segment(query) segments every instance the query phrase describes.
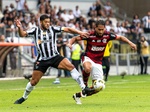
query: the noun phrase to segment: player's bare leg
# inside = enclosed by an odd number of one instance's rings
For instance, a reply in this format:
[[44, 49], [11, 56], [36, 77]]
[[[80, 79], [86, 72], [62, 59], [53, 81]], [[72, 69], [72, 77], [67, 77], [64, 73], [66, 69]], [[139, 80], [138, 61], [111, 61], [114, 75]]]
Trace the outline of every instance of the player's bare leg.
[[[88, 73], [90, 73], [92, 76], [91, 75], [92, 79], [92, 86], [90, 87], [93, 91], [90, 92], [86, 95], [89, 96], [90, 96], [99, 92], [99, 91], [104, 89], [105, 87], [103, 80], [103, 76], [100, 75], [103, 74], [101, 68], [102, 66], [98, 64], [93, 64], [95, 63], [91, 64], [92, 63], [87, 61], [83, 63], [84, 70], [83, 75], [83, 80], [85, 77], [84, 83], [87, 84], [88, 82], [88, 75], [89, 77]], [[75, 94], [74, 93], [73, 97], [77, 104], [81, 104], [80, 98], [82, 97], [81, 92], [79, 92]], [[99, 84], [100, 83], [96, 83], [101, 79], [102, 81], [103, 82], [99, 82], [102, 83], [102, 86], [99, 86]], [[96, 82], [94, 81], [98, 81]]]
[[[83, 65], [83, 67], [84, 69], [82, 73], [83, 73], [83, 80], [85, 85], [88, 86], [88, 80], [90, 75], [91, 69], [92, 66], [90, 62], [86, 61], [88, 62], [84, 62]], [[82, 92], [77, 92], [79, 93], [75, 93], [73, 96], [73, 98], [76, 102], [76, 104], [82, 104], [80, 100], [80, 97], [82, 97]], [[90, 89], [93, 91], [89, 92], [88, 91], [87, 97], [90, 93], [91, 95], [94, 91], [94, 89], [92, 88]]]
[[14, 104], [20, 104], [24, 102], [28, 97], [31, 92], [34, 88], [35, 86], [40, 80], [43, 75], [44, 74], [40, 71], [34, 70], [33, 72], [31, 81], [29, 82], [28, 83], [26, 87], [26, 91], [25, 89], [23, 96], [19, 99], [14, 102]]
[[85, 97], [86, 95], [87, 94], [92, 91], [90, 88], [86, 87], [86, 86], [83, 81], [82, 77], [79, 72], [78, 72], [70, 61], [66, 58], [64, 58], [60, 63], [58, 67], [60, 69], [69, 70], [73, 79], [76, 80], [76, 81], [80, 86], [82, 90], [81, 94], [83, 94], [81, 95]]

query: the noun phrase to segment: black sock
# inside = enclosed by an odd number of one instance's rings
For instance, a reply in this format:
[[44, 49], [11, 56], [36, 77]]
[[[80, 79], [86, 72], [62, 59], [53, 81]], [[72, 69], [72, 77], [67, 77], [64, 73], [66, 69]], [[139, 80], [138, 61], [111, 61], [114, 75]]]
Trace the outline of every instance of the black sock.
[[81, 93], [79, 92], [80, 93], [76, 93], [76, 97], [81, 97]]

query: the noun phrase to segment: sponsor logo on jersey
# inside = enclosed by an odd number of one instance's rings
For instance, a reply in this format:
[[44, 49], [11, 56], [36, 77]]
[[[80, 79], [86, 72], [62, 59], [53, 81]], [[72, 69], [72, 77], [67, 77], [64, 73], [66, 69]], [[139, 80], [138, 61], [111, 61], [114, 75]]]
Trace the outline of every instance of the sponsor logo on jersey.
[[44, 35], [46, 35], [46, 32], [41, 33]]
[[96, 36], [90, 36], [90, 38], [96, 38]]
[[104, 47], [100, 47], [92, 46], [91, 50], [94, 51], [102, 51], [106, 48]]
[[92, 40], [92, 42], [95, 42], [95, 40]]
[[102, 41], [100, 40], [92, 40], [92, 42], [97, 42], [98, 43]]
[[107, 42], [107, 39], [103, 39], [102, 42], [105, 43]]
[[97, 40], [98, 43], [102, 41], [101, 40]]
[[103, 37], [105, 38], [109, 36], [110, 35], [104, 35]]

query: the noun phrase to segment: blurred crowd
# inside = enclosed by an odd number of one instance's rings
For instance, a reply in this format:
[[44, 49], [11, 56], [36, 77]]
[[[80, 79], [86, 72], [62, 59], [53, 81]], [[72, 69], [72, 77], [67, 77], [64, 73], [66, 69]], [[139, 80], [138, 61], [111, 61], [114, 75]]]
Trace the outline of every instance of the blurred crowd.
[[[82, 11], [81, 11], [79, 6], [76, 6], [72, 9], [65, 9], [60, 5], [59, 7], [51, 5], [51, 1], [49, 0], [37, 0], [37, 7], [36, 12], [31, 11], [28, 7], [27, 2], [26, 0], [16, 0], [17, 7], [14, 7], [14, 4], [10, 3], [10, 5], [6, 6], [5, 7], [1, 12], [2, 12], [3, 16], [0, 20], [0, 26], [1, 34], [5, 34], [5, 37], [16, 37], [17, 35], [17, 29], [14, 23], [14, 19], [19, 19], [21, 22], [24, 29], [26, 30], [38, 25], [38, 19], [41, 14], [46, 14], [50, 15], [51, 19], [51, 25], [65, 26], [69, 27], [73, 27], [82, 31], [86, 31], [93, 30], [95, 27], [95, 21], [101, 19], [105, 19], [106, 21], [106, 30], [111, 31], [109, 30], [114, 30], [115, 34], [126, 35], [132, 34], [135, 39], [140, 35], [145, 32], [150, 32], [149, 30], [150, 28], [146, 29], [145, 28], [149, 22], [146, 17], [150, 15], [150, 11], [144, 18], [139, 18], [138, 14], [133, 15], [133, 19], [132, 22], [130, 22], [126, 20], [120, 20], [116, 18], [113, 12], [113, 9], [110, 2], [109, 1], [102, 5], [100, 0], [96, 0], [92, 5], [91, 3], [91, 7], [87, 8], [87, 14], [82, 14]], [[112, 19], [110, 18], [114, 18], [118, 21], [115, 23], [113, 23]]]
[[[93, 30], [95, 27], [95, 21], [102, 19], [106, 20], [106, 30], [115, 32], [116, 34], [123, 35], [130, 39], [132, 41], [136, 43], [140, 37], [144, 34], [148, 34], [149, 36], [150, 30], [150, 10], [145, 16], [140, 18], [137, 14], [133, 15], [132, 21], [124, 20], [120, 20], [117, 18], [115, 16], [111, 2], [107, 1], [106, 4], [102, 4], [100, 0], [96, 0], [93, 4], [92, 2], [91, 7], [87, 8], [87, 10], [86, 14], [83, 14], [82, 11], [78, 5], [76, 5], [71, 9], [65, 9], [60, 5], [59, 7], [51, 5], [51, 0], [37, 0], [37, 7], [36, 11], [33, 11], [28, 8], [28, 5], [26, 0], [16, 0], [16, 6], [12, 3], [8, 4], [1, 12], [2, 12], [3, 16], [0, 20], [0, 35], [4, 35], [6, 42], [8, 37], [11, 37], [13, 41], [13, 37], [18, 37], [17, 28], [14, 23], [15, 19], [19, 19], [21, 21], [23, 29], [26, 30], [38, 25], [40, 15], [45, 14], [46, 14], [50, 15], [51, 19], [51, 25], [56, 25], [61, 26], [72, 27], [78, 29], [82, 31], [86, 31]], [[69, 34], [61, 34], [63, 35], [59, 35], [59, 37], [62, 42], [58, 41], [59, 42], [58, 47], [66, 45], [65, 44], [66, 40], [67, 40], [73, 36]], [[118, 21], [114, 23], [113, 19], [117, 20]], [[149, 39], [148, 35], [146, 38]], [[72, 52], [74, 51], [69, 51]], [[31, 56], [34, 57], [36, 56]]]

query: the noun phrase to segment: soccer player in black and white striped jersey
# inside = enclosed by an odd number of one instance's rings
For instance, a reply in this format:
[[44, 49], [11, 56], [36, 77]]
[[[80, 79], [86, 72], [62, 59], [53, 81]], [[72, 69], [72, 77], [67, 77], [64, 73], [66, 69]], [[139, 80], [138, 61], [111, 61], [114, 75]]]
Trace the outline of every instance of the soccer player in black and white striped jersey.
[[60, 33], [62, 31], [75, 34], [79, 34], [82, 37], [87, 37], [88, 35], [88, 33], [77, 30], [72, 28], [55, 26], [50, 26], [50, 17], [47, 15], [44, 15], [40, 16], [40, 27], [34, 27], [31, 29], [26, 31], [22, 30], [22, 28], [21, 24], [19, 20], [16, 20], [16, 25], [18, 28], [19, 35], [22, 37], [26, 37], [27, 36], [32, 35], [33, 38], [37, 49], [38, 50], [38, 54], [37, 63], [35, 63], [31, 81], [27, 84], [26, 89], [22, 97], [14, 102], [16, 104], [20, 104], [24, 102], [28, 97], [30, 93], [34, 88], [34, 87], [39, 81], [43, 75], [50, 66], [55, 68], [62, 69], [70, 71], [72, 78], [77, 81], [77, 82], [80, 86], [82, 90], [82, 92], [81, 93], [84, 98], [89, 92], [93, 91], [93, 90], [85, 86], [82, 77], [72, 64], [68, 59], [63, 57], [60, 55], [59, 54], [57, 50], [56, 37], [56, 33]]

